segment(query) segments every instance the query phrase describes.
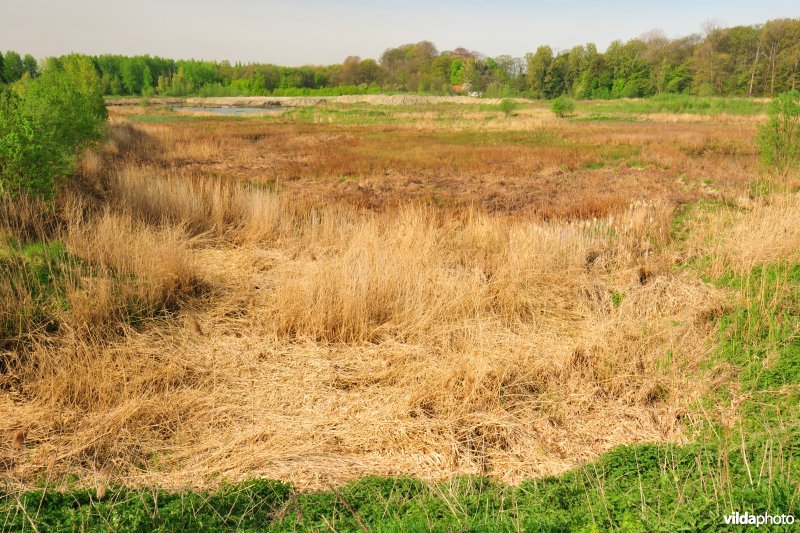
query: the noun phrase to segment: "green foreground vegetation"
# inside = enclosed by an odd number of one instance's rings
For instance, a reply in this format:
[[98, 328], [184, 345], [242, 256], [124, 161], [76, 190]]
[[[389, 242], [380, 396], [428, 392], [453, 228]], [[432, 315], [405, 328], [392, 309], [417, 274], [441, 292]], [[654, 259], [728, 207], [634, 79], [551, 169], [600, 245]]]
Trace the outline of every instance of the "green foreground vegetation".
[[[40, 242], [48, 237], [41, 234], [43, 227], [54, 224], [54, 198], [59, 187], [63, 185], [74, 172], [76, 158], [81, 151], [104, 137], [107, 113], [101, 93], [99, 79], [90, 60], [86, 56], [73, 55], [49, 61], [44, 71], [35, 79], [29, 78], [11, 88], [0, 86], [0, 212], [4, 226], [13, 230], [8, 236], [0, 232], [0, 277], [4, 282], [0, 288], [0, 348], [20, 335], [40, 328], [49, 331], [54, 325], [52, 318], [64, 304], [62, 300], [67, 283], [61, 267], [68, 263], [63, 245], [57, 242]], [[15, 204], [28, 205], [27, 216], [17, 216], [10, 213], [25, 213], [26, 209], [13, 209]], [[25, 302], [18, 308], [12, 309], [8, 302]], [[0, 358], [0, 371], [5, 369]]]

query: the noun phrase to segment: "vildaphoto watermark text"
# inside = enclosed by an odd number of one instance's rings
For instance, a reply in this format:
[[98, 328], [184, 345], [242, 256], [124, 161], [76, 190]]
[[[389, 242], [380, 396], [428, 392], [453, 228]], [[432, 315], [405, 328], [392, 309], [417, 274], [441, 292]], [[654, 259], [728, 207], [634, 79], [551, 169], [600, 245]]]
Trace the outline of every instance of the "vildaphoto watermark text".
[[743, 513], [736, 512], [724, 516], [724, 523], [727, 525], [749, 525], [759, 527], [763, 525], [791, 525], [795, 523], [795, 517], [792, 515], [782, 515], [752, 514], [747, 512]]

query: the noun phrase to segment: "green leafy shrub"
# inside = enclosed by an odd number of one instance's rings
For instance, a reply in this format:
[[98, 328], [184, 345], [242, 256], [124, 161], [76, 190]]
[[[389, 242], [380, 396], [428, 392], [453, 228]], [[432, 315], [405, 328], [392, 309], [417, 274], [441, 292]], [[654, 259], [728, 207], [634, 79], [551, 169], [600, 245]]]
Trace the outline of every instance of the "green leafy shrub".
[[798, 163], [798, 155], [800, 155], [800, 94], [796, 90], [775, 96], [768, 109], [769, 120], [759, 129], [757, 142], [762, 160], [772, 171], [779, 175], [784, 176]]
[[13, 197], [23, 193], [50, 199], [59, 182], [69, 173], [74, 154], [87, 143], [100, 138], [107, 115], [102, 95], [102, 85], [92, 62], [85, 56], [71, 55], [49, 61], [39, 78], [20, 81], [15, 87], [16, 93], [8, 89], [0, 93], [0, 195]]
[[107, 113], [103, 99], [101, 81], [91, 61], [85, 56], [71, 55], [56, 59], [51, 59], [40, 77], [27, 85], [22, 89], [25, 114], [34, 118], [38, 126], [49, 131], [60, 147], [70, 152], [86, 143], [101, 138]]
[[615, 308], [620, 306], [625, 297], [625, 293], [620, 291], [614, 290], [612, 294], [612, 301], [613, 305]]
[[514, 100], [510, 99], [504, 99], [500, 102], [499, 106], [500, 112], [501, 110], [506, 117], [510, 117], [513, 113], [518, 107], [518, 104]]
[[575, 109], [575, 102], [571, 99], [564, 96], [561, 96], [555, 99], [554, 99], [551, 105], [551, 110], [558, 118], [563, 118], [573, 113]]
[[25, 114], [22, 109], [23, 103], [19, 97], [7, 89], [0, 94], [0, 195], [9, 195], [14, 196], [24, 193], [47, 198], [51, 197], [57, 179], [64, 175], [68, 166], [64, 151], [60, 149], [51, 136], [51, 132], [37, 124], [34, 119]]

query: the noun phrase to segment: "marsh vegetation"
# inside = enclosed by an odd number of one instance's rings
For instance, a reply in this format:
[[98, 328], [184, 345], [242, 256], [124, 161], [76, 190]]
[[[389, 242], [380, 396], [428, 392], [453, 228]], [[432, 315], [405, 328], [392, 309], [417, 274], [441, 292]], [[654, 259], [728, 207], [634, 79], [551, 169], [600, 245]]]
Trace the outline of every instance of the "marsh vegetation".
[[679, 109], [666, 109], [656, 101], [577, 102], [573, 115], [559, 120], [544, 103], [521, 104], [507, 116], [495, 105], [430, 104], [387, 106], [331, 103], [264, 117], [208, 117], [151, 106], [113, 107], [105, 139], [88, 147], [79, 142], [71, 179], [58, 185], [51, 202], [20, 193], [2, 204], [0, 223], [0, 336], [0, 432], [12, 437], [0, 449], [7, 525], [159, 527], [196, 522], [198, 527], [353, 528], [380, 523], [409, 528], [614, 528], [629, 523], [646, 528], [703, 527], [731, 510], [787, 513], [797, 504], [797, 350], [800, 217], [795, 170], [753, 183], [764, 171], [755, 142], [765, 104], [688, 98]]

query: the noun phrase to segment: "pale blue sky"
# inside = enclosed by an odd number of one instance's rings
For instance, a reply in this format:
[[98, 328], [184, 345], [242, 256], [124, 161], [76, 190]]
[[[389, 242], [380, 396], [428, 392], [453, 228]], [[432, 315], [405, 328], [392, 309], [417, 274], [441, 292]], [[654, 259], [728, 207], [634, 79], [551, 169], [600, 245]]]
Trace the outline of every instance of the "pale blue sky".
[[425, 39], [433, 41], [442, 50], [463, 46], [492, 56], [507, 53], [518, 57], [544, 43], [560, 49], [591, 41], [603, 49], [612, 39], [630, 39], [657, 27], [673, 38], [700, 31], [703, 20], [714, 19], [727, 26], [760, 23], [772, 18], [800, 17], [800, 0], [710, 1], [662, 0], [658, 2], [614, 0], [599, 2], [580, 0], [544, 1], [495, 0], [427, 1], [413, 0], [341, 1], [203, 0], [0, 0], [0, 50], [13, 49], [40, 57], [70, 52], [135, 54], [146, 53], [170, 57], [269, 62], [287, 65], [339, 63], [347, 56], [377, 57], [388, 47]]

